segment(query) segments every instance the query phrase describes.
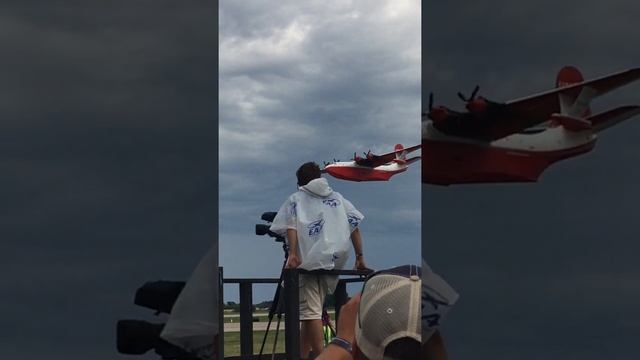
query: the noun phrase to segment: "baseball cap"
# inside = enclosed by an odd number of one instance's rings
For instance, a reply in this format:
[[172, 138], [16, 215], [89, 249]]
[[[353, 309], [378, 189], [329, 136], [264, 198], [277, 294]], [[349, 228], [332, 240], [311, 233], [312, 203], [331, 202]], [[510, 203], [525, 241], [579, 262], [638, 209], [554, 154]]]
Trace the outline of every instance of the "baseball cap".
[[370, 360], [384, 360], [385, 349], [391, 342], [403, 338], [411, 338], [421, 343], [421, 268], [415, 265], [406, 265], [376, 272], [370, 275], [364, 283], [361, 294], [360, 307], [357, 315], [356, 334], [356, 343], [361, 352]]

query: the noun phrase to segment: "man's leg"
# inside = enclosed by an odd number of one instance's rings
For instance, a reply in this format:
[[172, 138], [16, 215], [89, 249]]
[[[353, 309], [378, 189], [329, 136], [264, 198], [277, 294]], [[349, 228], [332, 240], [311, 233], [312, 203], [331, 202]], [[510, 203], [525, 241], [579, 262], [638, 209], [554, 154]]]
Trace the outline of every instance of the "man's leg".
[[310, 320], [301, 320], [300, 322], [301, 326], [300, 331], [300, 358], [303, 359], [308, 359], [309, 357], [309, 353], [311, 350], [311, 345], [309, 341], [308, 342], [309, 337], [307, 333], [307, 327], [305, 324]]
[[322, 353], [323, 347], [322, 319], [321, 321], [324, 298], [326, 291], [322, 288], [318, 277], [311, 275], [301, 275], [300, 298], [300, 320], [301, 324], [300, 337], [300, 353], [301, 359], [308, 359], [309, 351], [313, 351], [315, 357]]
[[[313, 352], [314, 356], [318, 356], [322, 352], [324, 347], [323, 344], [322, 319], [315, 319], [313, 320], [309, 320], [301, 321], [301, 357], [304, 359], [308, 357], [308, 352], [310, 348]], [[307, 349], [305, 354], [304, 349]]]

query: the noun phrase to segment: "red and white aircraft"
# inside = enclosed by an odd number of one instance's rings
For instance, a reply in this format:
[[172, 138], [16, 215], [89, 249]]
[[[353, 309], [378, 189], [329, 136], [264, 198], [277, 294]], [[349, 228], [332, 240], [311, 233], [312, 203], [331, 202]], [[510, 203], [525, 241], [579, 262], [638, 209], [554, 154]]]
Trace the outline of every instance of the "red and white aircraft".
[[433, 107], [433, 94], [430, 94], [428, 119], [422, 121], [422, 142], [424, 153], [422, 164], [422, 182], [443, 185], [471, 183], [518, 182], [535, 182], [548, 166], [558, 161], [586, 153], [593, 149], [599, 132], [640, 113], [640, 106], [622, 106], [592, 115], [590, 108], [591, 100], [640, 78], [640, 68], [623, 71], [585, 82], [580, 72], [574, 67], [567, 66], [561, 69], [556, 78], [556, 88], [539, 94], [499, 104], [477, 96], [478, 90], [477, 86], [469, 98], [457, 93], [466, 104], [467, 112], [457, 112], [442, 106]]
[[420, 148], [421, 145], [412, 146], [406, 149], [400, 144], [396, 144], [394, 152], [381, 155], [374, 155], [370, 151], [364, 154], [364, 157], [359, 157], [354, 152], [354, 157], [352, 161], [345, 162], [335, 161], [332, 163], [327, 163], [322, 171], [340, 179], [352, 181], [387, 181], [394, 175], [406, 171], [410, 164], [420, 159], [420, 155], [407, 159], [406, 155]]

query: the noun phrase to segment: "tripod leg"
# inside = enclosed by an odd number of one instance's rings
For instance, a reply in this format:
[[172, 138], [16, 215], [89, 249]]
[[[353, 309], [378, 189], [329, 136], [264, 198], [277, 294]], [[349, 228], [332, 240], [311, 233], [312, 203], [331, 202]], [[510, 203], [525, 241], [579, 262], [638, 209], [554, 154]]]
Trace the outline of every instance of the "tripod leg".
[[258, 359], [262, 359], [262, 355], [264, 350], [264, 348], [269, 331], [271, 323], [271, 317], [270, 317], [263, 339], [260, 350]]
[[[269, 311], [267, 328], [264, 335], [260, 350], [258, 359], [262, 359], [264, 348], [269, 331], [273, 318], [274, 314], [277, 313], [280, 306], [281, 289], [281, 285], [283, 281], [284, 277], [284, 269], [286, 265], [287, 261], [286, 251], [285, 253], [285, 259], [281, 271], [278, 284], [277, 283], [277, 288]], [[278, 321], [278, 327], [280, 320], [280, 315]]]
[[[273, 302], [272, 302], [268, 317], [269, 318], [267, 328], [265, 333], [263, 339], [261, 347], [259, 354], [259, 359], [262, 359], [262, 356], [271, 324], [273, 319], [274, 314], [278, 312], [278, 308], [280, 307], [281, 287], [281, 282], [283, 277], [283, 273], [281, 272], [280, 281], [277, 286], [277, 287]], [[278, 316], [278, 327], [280, 322], [280, 316]]]
[[271, 359], [274, 360], [275, 358], [276, 349], [278, 338], [281, 321], [281, 314], [278, 314], [278, 318], [277, 322], [276, 329], [275, 337], [272, 350], [272, 355]]

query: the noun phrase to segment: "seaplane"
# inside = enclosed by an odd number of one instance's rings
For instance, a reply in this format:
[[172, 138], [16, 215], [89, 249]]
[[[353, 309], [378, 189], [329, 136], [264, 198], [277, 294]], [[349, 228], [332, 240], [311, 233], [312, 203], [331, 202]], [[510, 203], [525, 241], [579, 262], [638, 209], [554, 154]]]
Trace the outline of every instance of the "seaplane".
[[423, 158], [422, 163], [422, 183], [442, 185], [480, 183], [525, 182], [536, 182], [544, 171], [551, 165], [559, 161], [587, 153], [593, 149], [599, 134], [603, 131], [625, 120], [640, 114], [640, 106], [633, 105], [616, 107], [593, 115], [590, 106], [592, 100], [611, 91], [640, 79], [640, 67], [585, 81], [579, 70], [572, 66], [564, 66], [557, 75], [555, 88], [538, 94], [502, 103], [488, 100], [478, 95], [479, 89], [477, 85], [468, 98], [461, 93], [457, 94], [465, 104], [466, 111], [455, 111], [443, 106], [433, 106], [433, 92], [429, 97], [428, 112], [423, 114], [422, 129]]
[[380, 155], [372, 154], [370, 150], [361, 157], [354, 153], [354, 158], [350, 161], [343, 161], [335, 160], [331, 163], [324, 163], [325, 167], [322, 171], [336, 178], [344, 180], [360, 182], [365, 181], [388, 181], [391, 177], [408, 169], [409, 165], [419, 160], [421, 156], [417, 156], [410, 158], [406, 158], [408, 154], [421, 148], [421, 145], [413, 146], [405, 149], [402, 144], [396, 144], [393, 152]]

